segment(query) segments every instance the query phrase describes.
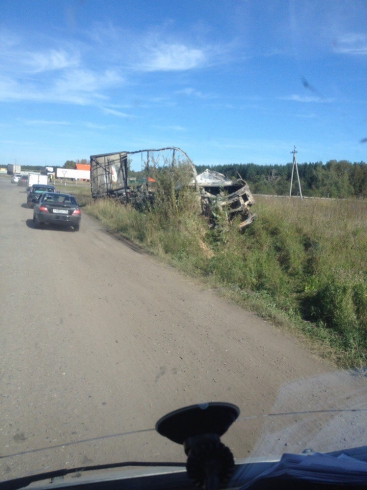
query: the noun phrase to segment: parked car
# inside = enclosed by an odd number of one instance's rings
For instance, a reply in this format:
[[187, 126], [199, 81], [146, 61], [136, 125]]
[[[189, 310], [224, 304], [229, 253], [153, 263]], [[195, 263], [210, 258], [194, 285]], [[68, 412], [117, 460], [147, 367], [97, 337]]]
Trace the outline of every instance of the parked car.
[[29, 188], [29, 190], [27, 198], [27, 203], [28, 207], [33, 208], [34, 208], [34, 204], [33, 199], [39, 199], [40, 196], [44, 193], [53, 193], [57, 192], [55, 186], [51, 185], [37, 184], [35, 184]]
[[17, 184], [20, 186], [28, 186], [28, 175], [22, 175], [18, 181]]
[[16, 173], [12, 176], [11, 181], [11, 183], [18, 183], [19, 179], [23, 176], [21, 174], [17, 173]]
[[33, 221], [35, 229], [43, 225], [55, 224], [65, 226], [72, 226], [75, 231], [79, 231], [81, 219], [81, 211], [77, 202], [74, 197], [68, 194], [52, 193], [43, 193], [39, 199], [35, 198], [33, 199], [34, 207]]

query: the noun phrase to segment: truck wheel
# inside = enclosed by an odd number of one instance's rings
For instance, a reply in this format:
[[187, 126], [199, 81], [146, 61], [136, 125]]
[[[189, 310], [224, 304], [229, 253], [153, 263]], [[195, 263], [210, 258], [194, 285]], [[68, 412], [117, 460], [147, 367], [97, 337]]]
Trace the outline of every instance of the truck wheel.
[[80, 225], [73, 225], [74, 231], [77, 232], [80, 230]]

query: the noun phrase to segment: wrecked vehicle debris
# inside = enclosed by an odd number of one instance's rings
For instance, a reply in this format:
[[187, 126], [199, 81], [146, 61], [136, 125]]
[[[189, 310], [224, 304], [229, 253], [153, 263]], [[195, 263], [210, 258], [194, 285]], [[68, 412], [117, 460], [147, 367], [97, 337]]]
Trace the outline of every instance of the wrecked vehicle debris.
[[235, 181], [233, 181], [222, 174], [218, 172], [207, 169], [193, 180], [200, 191], [202, 212], [207, 218], [213, 227], [216, 223], [220, 214], [224, 213], [229, 221], [232, 221], [236, 216], [240, 216], [240, 221], [239, 228], [242, 229], [253, 222], [256, 216], [251, 210], [251, 207], [255, 202], [249, 187], [247, 183], [240, 177]]
[[[207, 169], [198, 176], [194, 164], [185, 152], [176, 147], [134, 151], [133, 152], [125, 151], [90, 156], [91, 172], [91, 191], [93, 199], [110, 197], [114, 198], [125, 204], [130, 203], [138, 209], [145, 209], [153, 205], [159, 188], [155, 179], [159, 167], [172, 168], [186, 165], [191, 176], [188, 181], [190, 187], [197, 193], [200, 200], [202, 214], [207, 218], [211, 227], [216, 226], [220, 215], [225, 217], [231, 223], [235, 217], [240, 216], [241, 221], [239, 226], [240, 230], [252, 223], [256, 216], [251, 211], [251, 207], [255, 202], [248, 185], [240, 176], [235, 182], [218, 172]], [[135, 168], [140, 164], [143, 182], [130, 188], [129, 181], [130, 168], [133, 164]], [[176, 191], [181, 187], [182, 183], [176, 182]]]
[[[197, 173], [194, 165], [186, 153], [179, 148], [173, 147], [166, 148], [132, 151], [125, 151], [95, 155], [90, 156], [90, 161], [91, 173], [90, 180], [92, 197], [95, 199], [99, 198], [112, 197], [116, 198], [125, 203], [133, 201], [137, 199], [153, 199], [155, 188], [151, 185], [154, 180], [151, 173], [161, 165], [173, 165], [171, 166], [186, 164], [190, 166], [194, 178]], [[129, 172], [132, 165], [140, 167], [146, 177], [144, 184], [132, 190], [129, 185]]]

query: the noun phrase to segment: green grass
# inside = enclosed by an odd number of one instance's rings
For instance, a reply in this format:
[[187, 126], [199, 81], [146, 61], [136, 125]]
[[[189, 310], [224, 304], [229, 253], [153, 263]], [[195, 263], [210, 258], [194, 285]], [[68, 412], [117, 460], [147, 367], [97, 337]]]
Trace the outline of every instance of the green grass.
[[55, 186], [58, 191], [62, 193], [67, 193], [73, 195], [77, 200], [80, 206], [84, 206], [88, 204], [92, 201], [90, 184], [89, 182], [74, 184], [63, 184], [57, 180]]
[[360, 367], [366, 365], [367, 345], [367, 232], [365, 224], [367, 205], [364, 201], [307, 200], [258, 197], [256, 207], [257, 220], [241, 234], [235, 223], [229, 227], [225, 222], [210, 231], [203, 217], [199, 216], [199, 204], [197, 198], [185, 187], [177, 194], [175, 190], [175, 176], [168, 172], [157, 176], [158, 198], [153, 207], [140, 211], [110, 200], [90, 201], [86, 211], [102, 221], [109, 230], [122, 234], [188, 274], [201, 278], [228, 298], [250, 308], [280, 326], [285, 326], [304, 338], [321, 355], [332, 359], [341, 366]]

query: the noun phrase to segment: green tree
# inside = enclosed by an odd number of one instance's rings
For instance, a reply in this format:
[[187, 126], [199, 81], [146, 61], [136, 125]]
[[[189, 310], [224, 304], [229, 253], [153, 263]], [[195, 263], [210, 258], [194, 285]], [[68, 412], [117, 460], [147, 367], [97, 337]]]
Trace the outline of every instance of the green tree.
[[76, 167], [76, 162], [74, 161], [68, 160], [68, 162], [67, 160], [63, 166], [63, 168], [70, 169], [75, 169]]
[[354, 189], [350, 183], [349, 176], [352, 166], [350, 162], [343, 160], [340, 161], [332, 160], [326, 163], [325, 167], [326, 171], [324, 175], [324, 184], [328, 197], [339, 198], [346, 198], [351, 197], [354, 193]]
[[361, 197], [366, 198], [367, 196], [367, 164], [363, 162], [358, 163], [354, 163], [350, 172], [349, 177], [350, 182], [353, 187], [354, 191], [354, 195], [357, 197]]

